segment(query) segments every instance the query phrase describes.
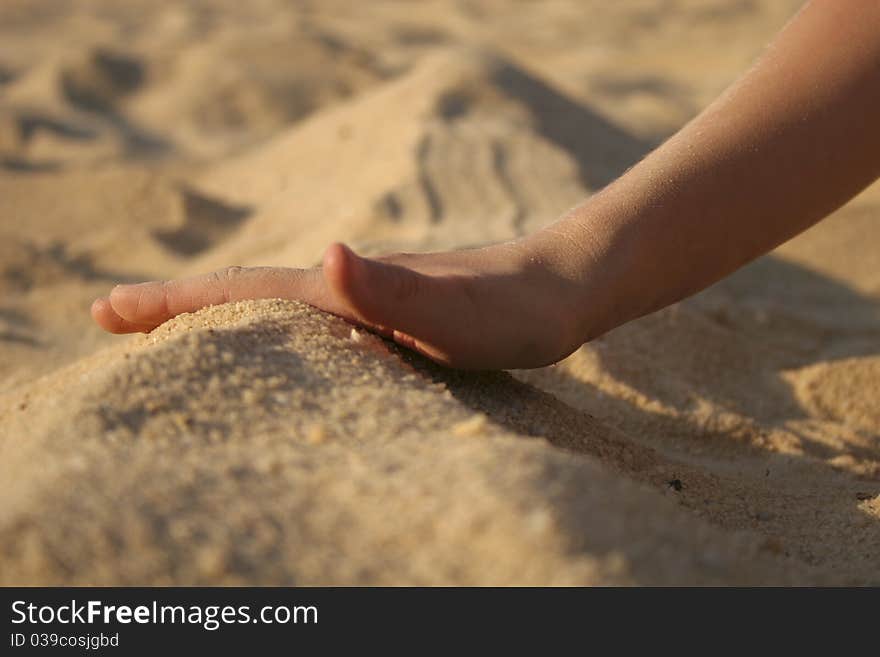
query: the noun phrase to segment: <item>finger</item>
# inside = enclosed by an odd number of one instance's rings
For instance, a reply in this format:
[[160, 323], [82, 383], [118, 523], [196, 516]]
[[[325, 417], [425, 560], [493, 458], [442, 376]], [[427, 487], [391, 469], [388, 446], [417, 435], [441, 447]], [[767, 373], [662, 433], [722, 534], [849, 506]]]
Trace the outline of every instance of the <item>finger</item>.
[[343, 309], [328, 291], [324, 280], [319, 271], [268, 267], [251, 268], [232, 267], [212, 273], [179, 280], [149, 282], [133, 285], [120, 285], [113, 289], [109, 298], [110, 304], [117, 315], [130, 324], [157, 326], [168, 319], [185, 312], [193, 312], [204, 307], [238, 300], [268, 298], [296, 299], [331, 312], [338, 312]]
[[156, 327], [154, 325], [134, 324], [123, 319], [115, 312], [110, 304], [109, 298], [103, 297], [94, 301], [91, 307], [91, 314], [95, 322], [105, 330], [111, 333], [118, 334], [141, 332], [146, 332]]

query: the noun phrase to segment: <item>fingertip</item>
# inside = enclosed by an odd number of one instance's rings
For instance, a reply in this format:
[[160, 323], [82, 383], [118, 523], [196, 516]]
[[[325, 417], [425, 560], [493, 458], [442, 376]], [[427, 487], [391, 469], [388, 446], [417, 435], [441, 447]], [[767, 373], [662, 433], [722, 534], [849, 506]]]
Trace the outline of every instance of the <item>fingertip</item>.
[[100, 297], [93, 302], [90, 309], [93, 320], [103, 329], [108, 332], [115, 334], [125, 334], [137, 332], [148, 332], [156, 326], [149, 324], [139, 324], [130, 322], [121, 317], [112, 307], [109, 297]]
[[114, 312], [125, 321], [137, 325], [157, 325], [173, 316], [168, 310], [165, 292], [163, 287], [164, 283], [159, 281], [150, 281], [142, 283], [118, 285], [112, 289], [109, 298], [110, 304]]
[[102, 297], [95, 300], [92, 304], [90, 310], [93, 319], [100, 327], [109, 332], [114, 333], [126, 333], [124, 321], [116, 314], [111, 305], [108, 297]]
[[94, 300], [90, 308], [90, 312], [93, 319], [100, 324], [100, 320], [104, 315], [110, 307], [109, 297], [101, 297]]
[[129, 307], [131, 305], [130, 300], [131, 293], [128, 291], [131, 286], [127, 285], [116, 285], [111, 291], [107, 299], [112, 310], [122, 318], [132, 311]]
[[94, 317], [94, 314], [99, 311], [103, 308], [109, 303], [109, 297], [100, 297], [95, 299], [91, 305], [91, 311]]

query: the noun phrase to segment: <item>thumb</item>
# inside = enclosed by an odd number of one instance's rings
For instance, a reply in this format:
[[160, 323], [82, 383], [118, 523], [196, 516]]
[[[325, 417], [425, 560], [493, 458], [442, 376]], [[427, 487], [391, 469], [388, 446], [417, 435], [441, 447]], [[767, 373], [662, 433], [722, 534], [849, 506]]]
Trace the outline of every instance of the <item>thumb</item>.
[[445, 277], [427, 275], [394, 263], [362, 257], [343, 244], [335, 243], [328, 248], [323, 258], [323, 272], [329, 288], [333, 291], [359, 320], [400, 343], [442, 362], [447, 360], [441, 347], [447, 342], [450, 320], [442, 315], [450, 306], [448, 299], [451, 289], [450, 281]]

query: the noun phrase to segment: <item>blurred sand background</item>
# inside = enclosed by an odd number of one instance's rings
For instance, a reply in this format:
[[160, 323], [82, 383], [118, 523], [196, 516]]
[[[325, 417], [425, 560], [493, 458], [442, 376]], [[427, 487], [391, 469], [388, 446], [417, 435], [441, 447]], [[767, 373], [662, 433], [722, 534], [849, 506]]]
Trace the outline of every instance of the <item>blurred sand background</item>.
[[514, 373], [462, 374], [443, 370], [328, 315], [289, 301], [237, 303], [179, 317], [146, 336], [107, 336], [90, 322], [89, 303], [117, 282], [180, 276], [234, 264], [313, 265], [329, 241], [344, 240], [367, 253], [472, 246], [514, 237], [546, 223], [609, 181], [694, 115], [745, 68], [800, 4], [793, 0], [714, 0], [373, 2], [5, 0], [0, 5], [0, 584], [880, 584], [880, 188], [876, 185], [817, 227], [693, 299], [619, 329], [548, 369]]

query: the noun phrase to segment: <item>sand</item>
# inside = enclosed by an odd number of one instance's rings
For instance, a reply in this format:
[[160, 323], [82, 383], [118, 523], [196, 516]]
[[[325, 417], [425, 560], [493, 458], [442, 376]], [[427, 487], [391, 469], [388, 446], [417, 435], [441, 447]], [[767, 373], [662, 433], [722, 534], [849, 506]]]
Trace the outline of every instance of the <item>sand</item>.
[[875, 185], [823, 223], [698, 296], [620, 328], [548, 369], [467, 374], [442, 369], [325, 313], [291, 301], [238, 302], [177, 317], [147, 336], [109, 337], [90, 323], [89, 302], [117, 282], [187, 275], [231, 264], [313, 265], [329, 241], [343, 239], [366, 253], [473, 246], [516, 237], [543, 225], [611, 180], [697, 112], [752, 59], [797, 6], [797, 2], [548, 3], [425, 2], [416, 13], [405, 3], [53, 2], [4, 1], [0, 17], [0, 584], [528, 584], [880, 584], [880, 186]]

